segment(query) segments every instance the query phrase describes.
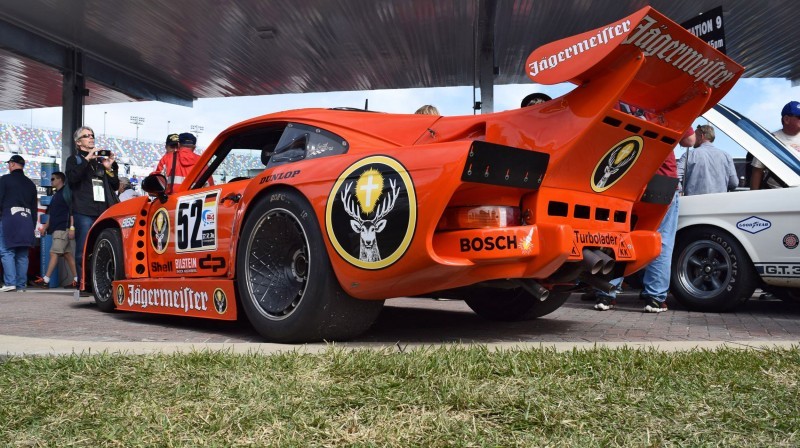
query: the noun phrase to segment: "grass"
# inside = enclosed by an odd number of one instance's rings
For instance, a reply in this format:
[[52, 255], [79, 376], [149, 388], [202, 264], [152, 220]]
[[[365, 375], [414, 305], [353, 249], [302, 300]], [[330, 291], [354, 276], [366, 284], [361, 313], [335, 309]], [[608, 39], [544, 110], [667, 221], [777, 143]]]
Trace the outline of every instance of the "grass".
[[208, 352], [174, 355], [131, 356], [106, 354], [53, 357], [11, 357], [0, 360], [0, 444], [8, 446], [273, 446], [277, 447], [390, 446], [404, 447], [557, 446], [800, 446], [800, 350], [701, 350], [673, 353], [633, 349], [596, 349], [565, 352], [543, 349], [493, 351], [482, 347], [421, 348], [403, 353], [384, 351], [349, 351], [333, 348], [321, 354], [288, 353], [269, 356]]

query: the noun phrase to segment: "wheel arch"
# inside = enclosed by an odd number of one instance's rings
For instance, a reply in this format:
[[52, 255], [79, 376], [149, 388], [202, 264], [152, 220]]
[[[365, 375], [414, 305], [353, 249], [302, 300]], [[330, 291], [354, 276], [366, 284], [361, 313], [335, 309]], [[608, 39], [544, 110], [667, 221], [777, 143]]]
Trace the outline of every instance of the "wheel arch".
[[742, 246], [752, 264], [758, 261], [758, 252], [756, 248], [750, 240], [742, 237], [742, 231], [736, 228], [735, 224], [716, 218], [708, 218], [704, 220], [695, 219], [679, 222], [678, 229], [676, 235], [676, 244], [684, 234], [691, 230], [702, 228], [723, 232]]
[[[121, 229], [115, 218], [105, 218], [95, 222], [89, 232], [86, 239], [85, 246], [84, 255], [82, 258], [82, 275], [84, 279], [89, 279], [92, 273], [91, 266], [92, 266], [91, 261], [93, 254], [93, 249], [97, 239], [102, 231], [106, 229], [113, 228], [119, 230], [121, 233]], [[85, 290], [90, 290], [91, 286], [90, 281], [85, 281]], [[126, 249], [124, 246], [125, 239], [123, 238], [122, 251], [123, 260]]]

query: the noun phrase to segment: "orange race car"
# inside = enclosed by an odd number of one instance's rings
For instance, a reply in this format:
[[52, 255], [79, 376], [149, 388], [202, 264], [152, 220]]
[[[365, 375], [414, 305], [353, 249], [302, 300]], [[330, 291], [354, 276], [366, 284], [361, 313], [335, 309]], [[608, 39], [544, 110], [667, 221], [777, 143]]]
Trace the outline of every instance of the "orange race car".
[[[531, 319], [557, 310], [576, 287], [611, 288], [607, 280], [639, 270], [660, 252], [660, 236], [656, 231], [677, 183], [653, 175], [691, 121], [718, 102], [742, 74], [742, 68], [649, 6], [610, 25], [546, 45], [533, 52], [526, 63], [531, 79], [541, 85], [570, 81], [578, 87], [558, 99], [521, 109], [475, 116], [398, 115], [347, 110], [304, 109], [265, 115], [234, 125], [219, 135], [173, 194], [168, 194], [166, 177], [152, 174], [141, 185], [151, 195], [122, 202], [101, 215], [91, 230], [85, 247], [84, 286], [92, 288], [99, 308], [232, 320], [242, 312], [267, 340], [286, 342], [345, 339], [363, 333], [377, 317], [385, 299], [401, 296], [462, 298], [477, 314], [499, 320]], [[635, 107], [644, 117], [623, 112]]]

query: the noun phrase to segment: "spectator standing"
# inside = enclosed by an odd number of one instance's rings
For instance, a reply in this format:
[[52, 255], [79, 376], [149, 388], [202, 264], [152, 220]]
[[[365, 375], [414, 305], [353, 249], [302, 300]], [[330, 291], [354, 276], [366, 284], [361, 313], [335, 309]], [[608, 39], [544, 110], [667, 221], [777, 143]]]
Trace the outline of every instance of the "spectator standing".
[[63, 196], [63, 188], [66, 182], [66, 175], [61, 172], [53, 172], [51, 179], [52, 185], [56, 190], [47, 209], [48, 221], [41, 226], [40, 233], [45, 233], [52, 235], [52, 242], [49, 261], [45, 275], [36, 279], [33, 283], [43, 288], [49, 288], [50, 278], [57, 264], [59, 256], [63, 256], [65, 261], [73, 276], [72, 287], [77, 287], [77, 275], [74, 255], [75, 251], [75, 231], [69, 206]]
[[[796, 101], [791, 101], [782, 108], [781, 114], [782, 128], [773, 133], [774, 136], [788, 147], [796, 158], [800, 159], [800, 102]], [[757, 158], [753, 158], [752, 163], [752, 171], [750, 188], [754, 190], [760, 189], [765, 183], [768, 188], [782, 188], [777, 179], [771, 176], [766, 167]]]
[[75, 257], [77, 273], [77, 277], [81, 279], [84, 247], [89, 230], [97, 218], [109, 207], [119, 201], [116, 192], [119, 188], [118, 169], [114, 154], [110, 152], [99, 153], [100, 149], [95, 146], [95, 135], [91, 127], [83, 126], [74, 132], [75, 149], [67, 160], [66, 167], [67, 180], [72, 193], [72, 201], [71, 206], [75, 230]]
[[431, 105], [423, 105], [414, 113], [416, 114], [433, 115], [441, 115], [436, 107]]
[[3, 279], [4, 285], [0, 288], [0, 292], [13, 291], [25, 291], [27, 286], [28, 256], [29, 248], [34, 244], [37, 215], [37, 192], [35, 184], [24, 173], [25, 160], [19, 155], [14, 154], [7, 162], [9, 173], [0, 177], [0, 207], [2, 211], [0, 226], [0, 258], [3, 268]]
[[[176, 149], [167, 152], [161, 159], [158, 164], [154, 173], [164, 174], [168, 181], [167, 194], [174, 192], [183, 182], [186, 176], [194, 165], [198, 162], [200, 156], [194, 153], [196, 146], [196, 137], [190, 133], [181, 133], [178, 137], [178, 145]], [[168, 148], [172, 134], [167, 138]]]
[[165, 148], [165, 153], [159, 161], [154, 171], [156, 173], [164, 174], [166, 176], [174, 170], [172, 165], [167, 166], [168, 161], [172, 162], [177, 159], [167, 157], [167, 155], [176, 151], [179, 146], [179, 134], [174, 133], [169, 135], [166, 137]]
[[[644, 312], [657, 313], [667, 311], [666, 299], [669, 291], [672, 255], [677, 228], [679, 196], [679, 192], [676, 190], [668, 209], [658, 228], [661, 238], [661, 251], [657, 257], [646, 266], [642, 273], [642, 281], [643, 287], [639, 297], [645, 300]], [[623, 278], [621, 277], [610, 281], [616, 287], [609, 293], [598, 290], [593, 291], [596, 299], [595, 309], [602, 311], [613, 309], [616, 304], [617, 289], [622, 284]], [[678, 177], [676, 162], [674, 151], [670, 153], [655, 174], [674, 178]], [[696, 142], [696, 135], [690, 127], [682, 136], [678, 145], [686, 148], [694, 146]]]
[[725, 192], [734, 189], [738, 186], [738, 178], [732, 158], [728, 153], [721, 150], [712, 145], [715, 138], [715, 132], [713, 127], [709, 125], [699, 125], [695, 131], [697, 143], [694, 150], [689, 150], [683, 155], [678, 163], [678, 177], [682, 183], [684, 196]]
[[126, 177], [120, 177], [119, 180], [120, 184], [119, 186], [118, 195], [120, 202], [140, 196], [139, 192], [134, 190], [130, 180]]

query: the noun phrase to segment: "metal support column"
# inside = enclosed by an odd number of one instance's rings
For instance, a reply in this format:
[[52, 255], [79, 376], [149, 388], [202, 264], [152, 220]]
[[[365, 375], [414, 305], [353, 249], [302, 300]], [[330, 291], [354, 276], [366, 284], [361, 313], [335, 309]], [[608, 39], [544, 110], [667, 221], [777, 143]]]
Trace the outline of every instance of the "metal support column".
[[479, 18], [477, 30], [478, 36], [477, 40], [478, 46], [477, 63], [478, 65], [479, 85], [481, 93], [481, 113], [490, 113], [494, 112], [494, 94], [493, 90], [494, 84], [494, 80], [497, 70], [495, 64], [494, 41], [495, 28], [496, 0], [480, 0], [478, 12]]
[[84, 99], [89, 93], [85, 86], [85, 82], [83, 70], [83, 54], [79, 49], [67, 48], [65, 58], [65, 65], [62, 71], [63, 75], [62, 98], [62, 152], [60, 170], [66, 171], [66, 162], [75, 147], [73, 136], [74, 132], [83, 124], [83, 111]]

